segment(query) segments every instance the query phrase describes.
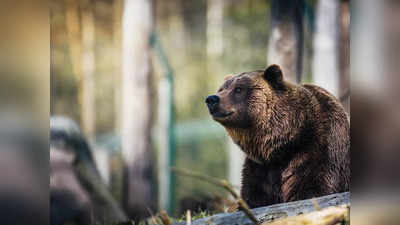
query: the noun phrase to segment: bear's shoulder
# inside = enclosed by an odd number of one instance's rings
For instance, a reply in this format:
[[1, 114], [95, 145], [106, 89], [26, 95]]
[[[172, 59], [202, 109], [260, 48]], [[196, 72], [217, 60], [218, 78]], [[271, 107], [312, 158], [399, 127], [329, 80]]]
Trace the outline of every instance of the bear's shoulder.
[[309, 91], [315, 96], [319, 99], [324, 98], [330, 98], [334, 100], [338, 101], [337, 98], [330, 93], [325, 89], [321, 87], [314, 84], [309, 84], [308, 83], [300, 85]]
[[318, 114], [319, 113], [321, 117], [323, 113], [326, 116], [330, 117], [334, 116], [336, 118], [345, 119], [349, 122], [349, 118], [343, 106], [340, 102], [338, 98], [337, 98], [332, 94], [330, 93], [325, 89], [319, 86], [312, 84], [303, 84], [302, 87], [309, 91], [316, 100]]
[[344, 112], [344, 109], [338, 98], [337, 98], [332, 94], [330, 93], [325, 89], [319, 86], [312, 84], [303, 84], [302, 87], [303, 87], [309, 91], [317, 100], [322, 106], [329, 107], [333, 107], [338, 109], [339, 110], [343, 110]]

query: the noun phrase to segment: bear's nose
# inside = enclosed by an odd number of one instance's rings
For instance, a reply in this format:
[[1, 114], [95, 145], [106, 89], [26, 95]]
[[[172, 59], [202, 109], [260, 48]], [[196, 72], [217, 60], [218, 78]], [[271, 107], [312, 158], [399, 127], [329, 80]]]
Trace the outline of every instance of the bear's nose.
[[208, 96], [205, 101], [209, 106], [213, 106], [219, 103], [219, 99], [220, 100], [218, 96], [216, 95], [210, 95], [212, 96]]

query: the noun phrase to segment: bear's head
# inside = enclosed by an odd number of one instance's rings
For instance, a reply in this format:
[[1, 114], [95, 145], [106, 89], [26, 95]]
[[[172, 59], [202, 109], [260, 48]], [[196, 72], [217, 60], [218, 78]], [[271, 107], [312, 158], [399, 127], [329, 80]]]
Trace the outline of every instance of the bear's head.
[[224, 79], [225, 81], [216, 94], [207, 97], [206, 101], [209, 111], [213, 118], [215, 120], [228, 128], [249, 128], [255, 125], [260, 116], [268, 115], [268, 109], [272, 108], [270, 104], [276, 101], [277, 93], [285, 91], [286, 87], [283, 81], [282, 72], [279, 66], [273, 65], [264, 70], [259, 70], [251, 72], [247, 72], [234, 76], [230, 75]]
[[[282, 71], [278, 65], [271, 65], [266, 69], [242, 73], [235, 76], [230, 76], [226, 78], [223, 84], [215, 95], [211, 95], [206, 98], [206, 103], [213, 119], [225, 127], [228, 133], [232, 138], [241, 148], [246, 153], [252, 158], [256, 159], [264, 158], [266, 161], [269, 156], [270, 152], [291, 140], [296, 135], [297, 131], [301, 126], [305, 116], [301, 109], [303, 107], [299, 101], [299, 86], [284, 81]], [[265, 149], [261, 153], [259, 149]]]

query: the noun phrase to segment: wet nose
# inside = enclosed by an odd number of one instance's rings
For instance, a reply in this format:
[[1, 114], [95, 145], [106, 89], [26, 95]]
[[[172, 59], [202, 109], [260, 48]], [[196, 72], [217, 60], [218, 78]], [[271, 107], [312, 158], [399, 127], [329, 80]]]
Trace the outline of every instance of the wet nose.
[[218, 104], [220, 99], [219, 98], [217, 95], [211, 95], [207, 97], [205, 102], [208, 104], [206, 105], [213, 106]]

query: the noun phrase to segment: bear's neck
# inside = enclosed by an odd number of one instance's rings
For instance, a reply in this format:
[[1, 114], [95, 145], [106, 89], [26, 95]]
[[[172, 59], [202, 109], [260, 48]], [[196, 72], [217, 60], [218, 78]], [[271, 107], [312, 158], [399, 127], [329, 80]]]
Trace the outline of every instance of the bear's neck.
[[253, 130], [251, 131], [247, 129], [235, 128], [227, 128], [228, 133], [232, 139], [241, 149], [246, 155], [250, 159], [255, 162], [259, 164], [264, 164], [271, 161], [272, 157], [272, 153], [277, 149], [281, 148], [285, 143], [285, 141], [273, 138], [269, 135], [265, 133], [262, 129], [258, 130]]
[[[303, 142], [309, 142], [309, 138], [313, 132], [312, 125], [307, 123], [308, 119], [307, 116], [311, 113], [307, 111], [312, 107], [304, 107], [304, 110], [300, 110], [299, 102], [285, 102], [282, 104], [277, 106], [268, 111], [269, 115], [265, 116], [259, 121], [255, 122], [251, 128], [230, 128], [226, 127], [227, 132], [233, 140], [249, 158], [256, 162], [271, 163], [280, 159], [288, 153], [287, 149], [293, 150], [300, 149], [295, 146], [306, 144]], [[291, 107], [295, 105], [295, 109]], [[267, 122], [265, 119], [269, 118]]]

